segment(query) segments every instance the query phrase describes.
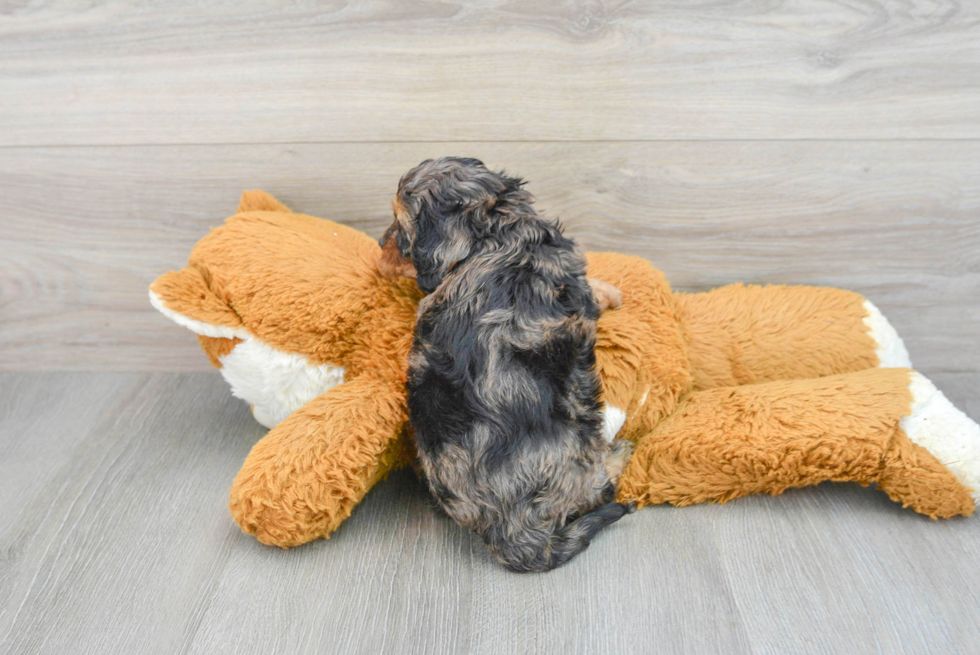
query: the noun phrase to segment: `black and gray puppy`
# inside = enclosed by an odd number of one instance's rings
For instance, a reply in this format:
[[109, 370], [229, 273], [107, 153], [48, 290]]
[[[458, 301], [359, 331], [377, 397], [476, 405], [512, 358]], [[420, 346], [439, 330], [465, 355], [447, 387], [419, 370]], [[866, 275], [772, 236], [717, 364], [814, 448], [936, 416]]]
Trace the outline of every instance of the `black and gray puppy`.
[[394, 203], [395, 221], [381, 240], [387, 270], [414, 271], [420, 289], [428, 294], [420, 303], [408, 373], [410, 414], [421, 463], [432, 493], [451, 518], [481, 535], [500, 562], [515, 571], [545, 571], [561, 565], [586, 548], [595, 534], [630, 511], [632, 507], [615, 502], [615, 484], [629, 454], [628, 441], [609, 442], [602, 434], [603, 408], [594, 352], [599, 305], [593, 295], [616, 304], [616, 289], [600, 283], [594, 292], [585, 276], [585, 259], [557, 222], [544, 219], [532, 207], [533, 200], [520, 179], [491, 171], [476, 159], [444, 158], [425, 161], [402, 177]]

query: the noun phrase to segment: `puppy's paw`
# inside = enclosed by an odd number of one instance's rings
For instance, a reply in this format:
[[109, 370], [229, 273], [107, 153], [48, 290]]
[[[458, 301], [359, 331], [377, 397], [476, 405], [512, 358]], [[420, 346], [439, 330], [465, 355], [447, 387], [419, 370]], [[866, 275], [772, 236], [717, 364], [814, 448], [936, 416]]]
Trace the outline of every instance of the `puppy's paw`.
[[616, 287], [606, 282], [596, 278], [586, 278], [592, 290], [594, 299], [599, 307], [600, 311], [619, 308], [622, 304], [622, 294]]

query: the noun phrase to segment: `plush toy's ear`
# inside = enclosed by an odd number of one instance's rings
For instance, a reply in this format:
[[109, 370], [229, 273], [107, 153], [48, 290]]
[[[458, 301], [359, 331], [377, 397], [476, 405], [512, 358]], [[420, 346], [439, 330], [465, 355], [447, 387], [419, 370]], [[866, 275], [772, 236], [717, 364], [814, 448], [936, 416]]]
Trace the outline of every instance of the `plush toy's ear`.
[[172, 320], [198, 334], [209, 337], [232, 338], [248, 336], [240, 317], [210, 287], [201, 271], [193, 266], [188, 266], [179, 271], [171, 271], [157, 278], [150, 287], [149, 293], [151, 302], [155, 308]]
[[268, 193], [260, 190], [248, 190], [242, 193], [238, 209], [238, 213], [253, 211], [275, 211], [287, 213], [292, 213], [292, 210]]

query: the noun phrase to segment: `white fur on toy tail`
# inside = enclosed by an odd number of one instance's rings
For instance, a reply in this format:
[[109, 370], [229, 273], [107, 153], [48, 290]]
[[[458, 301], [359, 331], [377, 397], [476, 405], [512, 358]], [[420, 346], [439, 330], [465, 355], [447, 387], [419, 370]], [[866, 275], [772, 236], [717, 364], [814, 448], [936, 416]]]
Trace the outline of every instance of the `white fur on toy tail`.
[[975, 503], [980, 503], [980, 426], [952, 404], [929, 380], [917, 372], [912, 372], [909, 387], [913, 397], [911, 414], [901, 419], [900, 426], [911, 441], [924, 448], [953, 473], [959, 481], [969, 488]]
[[889, 368], [893, 367], [906, 368], [912, 368], [906, 347], [894, 328], [874, 304], [865, 299], [863, 305], [868, 314], [863, 320], [869, 334], [876, 343], [875, 353], [879, 358], [879, 367]]

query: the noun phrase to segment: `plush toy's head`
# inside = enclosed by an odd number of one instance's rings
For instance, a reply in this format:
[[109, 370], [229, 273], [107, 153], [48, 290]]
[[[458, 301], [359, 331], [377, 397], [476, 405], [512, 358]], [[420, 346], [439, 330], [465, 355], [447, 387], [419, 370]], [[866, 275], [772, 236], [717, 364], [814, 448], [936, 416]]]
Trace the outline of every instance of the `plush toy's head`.
[[393, 280], [377, 273], [378, 245], [365, 234], [337, 223], [294, 213], [266, 193], [245, 192], [238, 213], [195, 245], [186, 268], [159, 277], [150, 288], [151, 303], [171, 319], [196, 333], [213, 364], [221, 368], [235, 395], [250, 403], [257, 421], [272, 428], [301, 405], [364, 370], [375, 369], [399, 376], [400, 362], [389, 359], [390, 352], [408, 349], [419, 291], [412, 280]]

